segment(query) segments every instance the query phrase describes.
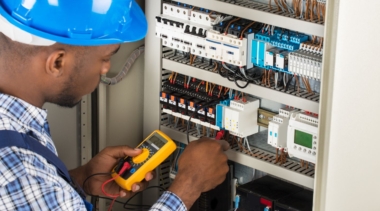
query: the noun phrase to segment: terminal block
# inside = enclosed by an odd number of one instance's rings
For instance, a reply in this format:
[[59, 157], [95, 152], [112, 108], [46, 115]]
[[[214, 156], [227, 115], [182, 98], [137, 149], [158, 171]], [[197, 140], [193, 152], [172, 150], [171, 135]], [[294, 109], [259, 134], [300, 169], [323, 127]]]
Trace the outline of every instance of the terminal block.
[[289, 72], [291, 72], [298, 75], [304, 76], [315, 79], [316, 80], [320, 80], [321, 78], [322, 66], [322, 55], [302, 50], [297, 50], [299, 51], [291, 52], [289, 55]]
[[307, 43], [302, 43], [300, 46], [300, 50], [302, 50], [313, 53], [317, 54], [322, 55], [323, 51], [322, 46], [316, 45], [318, 44], [313, 44], [310, 42], [305, 42]]
[[278, 28], [276, 29], [275, 30], [275, 36], [277, 40], [280, 40], [297, 44], [300, 44], [307, 41], [309, 38], [310, 37], [306, 35], [301, 33], [288, 30], [280, 29], [282, 28]]

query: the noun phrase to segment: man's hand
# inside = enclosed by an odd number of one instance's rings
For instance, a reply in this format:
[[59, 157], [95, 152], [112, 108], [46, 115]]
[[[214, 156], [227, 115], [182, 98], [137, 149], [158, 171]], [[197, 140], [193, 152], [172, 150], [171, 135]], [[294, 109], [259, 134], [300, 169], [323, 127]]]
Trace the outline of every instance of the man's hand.
[[[113, 147], [108, 147], [104, 149], [93, 158], [86, 164], [73, 170], [69, 171], [70, 175], [75, 179], [78, 184], [82, 186], [85, 179], [94, 174], [99, 173], [111, 173], [112, 169], [121, 158], [128, 156], [133, 157], [138, 155], [143, 151], [139, 149], [133, 149], [129, 147], [125, 146], [115, 146]], [[135, 191], [136, 192], [141, 191], [148, 186], [148, 181], [152, 180], [154, 176], [154, 172], [150, 172], [145, 175], [145, 180], [140, 183], [136, 183], [132, 185], [132, 192], [123, 189], [114, 182], [108, 183], [106, 186], [105, 190], [108, 194], [112, 195], [116, 195], [120, 194], [120, 197], [131, 197]], [[86, 191], [84, 192], [94, 195], [104, 195], [101, 190], [101, 185], [112, 177], [109, 175], [92, 176], [90, 179], [86, 181], [85, 187], [81, 187]]]
[[225, 180], [229, 168], [227, 162], [227, 157], [224, 153], [225, 150], [229, 149], [229, 144], [223, 140], [215, 140], [204, 137], [197, 141], [194, 141], [189, 144], [178, 160], [178, 172], [175, 179], [169, 189], [172, 192], [179, 196], [186, 206], [189, 209], [202, 192], [205, 192], [214, 188]]

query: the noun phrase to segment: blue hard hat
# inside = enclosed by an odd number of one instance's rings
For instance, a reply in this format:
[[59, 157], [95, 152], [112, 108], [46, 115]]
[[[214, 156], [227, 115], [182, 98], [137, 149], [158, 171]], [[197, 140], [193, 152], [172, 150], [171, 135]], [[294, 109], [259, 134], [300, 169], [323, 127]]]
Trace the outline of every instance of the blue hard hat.
[[7, 22], [20, 29], [35, 36], [56, 42], [72, 45], [80, 45], [87, 46], [113, 44], [136, 41], [144, 38], [147, 32], [147, 21], [143, 12], [135, 0], [0, 0], [0, 14]]

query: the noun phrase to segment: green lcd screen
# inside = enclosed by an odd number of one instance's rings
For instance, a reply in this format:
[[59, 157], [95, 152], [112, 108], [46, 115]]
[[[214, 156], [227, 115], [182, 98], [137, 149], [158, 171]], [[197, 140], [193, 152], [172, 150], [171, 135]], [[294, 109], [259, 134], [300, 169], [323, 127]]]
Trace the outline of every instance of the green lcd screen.
[[311, 134], [303, 132], [304, 131], [295, 130], [294, 141], [294, 143], [311, 149], [312, 147], [312, 142], [313, 136]]
[[164, 139], [160, 137], [162, 136], [160, 136], [156, 134], [156, 135], [151, 136], [148, 141], [151, 143], [152, 143], [158, 147], [159, 148], [161, 148], [168, 142]]

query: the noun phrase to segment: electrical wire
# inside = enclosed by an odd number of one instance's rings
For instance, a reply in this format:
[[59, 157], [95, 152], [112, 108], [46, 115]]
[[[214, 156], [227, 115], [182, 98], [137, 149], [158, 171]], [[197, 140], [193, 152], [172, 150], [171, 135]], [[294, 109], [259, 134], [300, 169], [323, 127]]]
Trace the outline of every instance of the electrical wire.
[[290, 84], [294, 76], [292, 74], [289, 80], [288, 78], [288, 80], [285, 87], [286, 87], [285, 89], [285, 93], [287, 91], [290, 86]]
[[278, 12], [282, 11], [281, 10], [280, 6], [278, 2], [278, 0], [274, 0], [274, 1], [277, 6]]
[[126, 61], [126, 62], [123, 67], [120, 71], [115, 77], [111, 78], [104, 76], [101, 77], [101, 82], [108, 85], [115, 85], [121, 81], [123, 80], [123, 79], [127, 74], [130, 70], [132, 66], [135, 62], [145, 51], [145, 46], [143, 45], [134, 50], [129, 56]]
[[242, 40], [244, 35], [244, 32], [256, 22], [252, 22], [246, 26], [241, 33], [240, 39]]
[[[148, 187], [142, 191], [136, 193], [125, 202], [123, 202], [116, 200], [117, 197], [113, 198], [115, 197], [109, 198], [91, 194], [86, 192], [84, 187], [89, 179], [95, 176], [111, 176], [111, 173], [95, 173], [86, 178], [83, 183], [83, 189], [86, 195], [94, 197], [108, 200], [112, 200], [112, 201], [109, 207], [109, 210], [111, 210], [113, 205], [116, 201], [116, 203], [124, 204], [124, 209], [131, 210], [149, 210], [152, 205], [143, 205], [131, 204], [129, 203], [133, 198], [147, 190], [155, 188], [161, 189], [159, 190], [164, 191], [166, 190], [163, 187], [159, 186], [152, 186]], [[127, 207], [128, 206], [132, 206], [137, 208], [135, 208]], [[108, 179], [105, 183], [107, 184], [109, 180]], [[114, 196], [116, 195], [112, 195], [110, 196]], [[114, 178], [110, 179], [111, 180]], [[103, 182], [103, 184], [102, 187], [104, 184]]]
[[227, 35], [227, 32], [231, 24], [239, 20], [240, 20], [240, 18], [236, 18], [234, 19], [228, 23], [228, 24], [225, 30], [224, 34]]
[[[190, 115], [190, 117], [187, 123], [187, 133], [186, 131], [187, 137], [187, 143], [190, 144], [189, 134], [190, 128], [190, 124], [192, 117], [192, 115]], [[200, 107], [199, 107], [196, 109], [195, 110], [194, 114], [197, 114], [199, 110], [200, 110], [210, 105], [211, 105], [212, 101], [207, 102], [205, 105], [204, 105]]]
[[237, 75], [235, 72], [234, 79], [235, 85], [242, 89], [246, 88], [250, 83], [250, 82], [251, 81], [247, 80], [245, 85], [243, 86], [242, 86], [239, 84], [238, 83]]

